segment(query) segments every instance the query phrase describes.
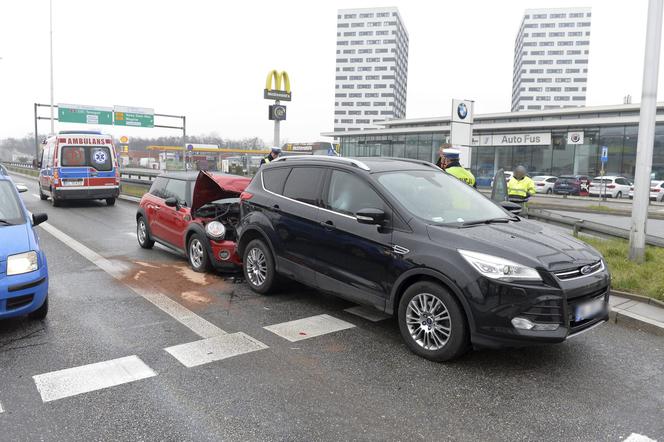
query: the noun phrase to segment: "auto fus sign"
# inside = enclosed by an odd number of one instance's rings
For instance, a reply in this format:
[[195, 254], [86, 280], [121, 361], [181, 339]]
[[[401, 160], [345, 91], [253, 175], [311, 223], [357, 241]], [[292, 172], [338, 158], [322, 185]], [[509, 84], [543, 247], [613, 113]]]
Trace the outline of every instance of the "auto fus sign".
[[505, 134], [483, 135], [473, 136], [473, 146], [516, 146], [539, 145], [551, 145], [551, 133], [520, 133], [518, 134]]
[[452, 120], [453, 122], [468, 123], [473, 123], [473, 102], [469, 100], [465, 100], [453, 99]]

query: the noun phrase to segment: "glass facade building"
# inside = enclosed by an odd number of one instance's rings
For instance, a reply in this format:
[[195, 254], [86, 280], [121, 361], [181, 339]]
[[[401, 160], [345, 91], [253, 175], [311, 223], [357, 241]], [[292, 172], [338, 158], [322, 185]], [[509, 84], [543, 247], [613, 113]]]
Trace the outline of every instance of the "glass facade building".
[[[488, 184], [497, 169], [512, 170], [518, 165], [524, 165], [531, 173], [552, 175], [577, 174], [596, 176], [600, 174], [601, 166], [600, 156], [602, 145], [608, 148], [608, 161], [605, 167], [605, 175], [620, 175], [630, 178], [634, 178], [638, 127], [638, 105], [619, 105], [593, 108], [589, 107], [486, 115], [476, 115], [473, 130], [473, 145], [471, 149], [470, 168], [478, 180], [479, 185]], [[343, 156], [377, 156], [411, 158], [434, 162], [437, 158], [439, 146], [449, 139], [449, 117], [436, 119], [396, 120], [384, 122], [385, 128], [352, 133], [328, 133], [322, 134], [338, 138]], [[653, 156], [653, 171], [659, 179], [664, 179], [664, 105], [658, 107], [656, 132]], [[501, 135], [513, 135], [537, 134], [548, 140], [547, 144], [530, 145], [526, 144], [502, 145], [490, 145]], [[576, 134], [575, 143], [570, 138], [570, 133]]]

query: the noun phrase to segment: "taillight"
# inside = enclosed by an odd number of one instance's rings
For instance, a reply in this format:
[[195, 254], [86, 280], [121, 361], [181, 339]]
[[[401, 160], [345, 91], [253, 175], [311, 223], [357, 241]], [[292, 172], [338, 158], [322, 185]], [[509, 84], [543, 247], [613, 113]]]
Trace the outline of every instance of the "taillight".
[[630, 191], [633, 191], [634, 189], [634, 188], [632, 185], [630, 188]]
[[660, 192], [661, 189], [659, 188], [651, 188], [650, 191], [653, 192]]
[[614, 189], [616, 186], [614, 184], [610, 184], [606, 186], [608, 189]]
[[240, 200], [249, 200], [254, 196], [253, 194], [249, 192], [243, 191], [240, 195]]

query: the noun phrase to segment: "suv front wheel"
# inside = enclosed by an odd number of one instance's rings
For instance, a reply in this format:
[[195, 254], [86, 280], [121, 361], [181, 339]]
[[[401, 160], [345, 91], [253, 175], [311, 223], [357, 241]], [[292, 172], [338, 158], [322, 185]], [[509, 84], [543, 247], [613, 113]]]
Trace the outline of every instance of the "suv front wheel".
[[247, 282], [251, 289], [256, 292], [262, 294], [268, 294], [275, 288], [276, 276], [276, 272], [274, 260], [268, 246], [261, 239], [256, 239], [249, 242], [244, 251], [243, 262], [244, 275]]
[[414, 284], [407, 289], [400, 300], [398, 312], [398, 321], [402, 336], [409, 348], [418, 355], [433, 361], [440, 362], [455, 359], [467, 351], [468, 347], [468, 328], [465, 316], [455, 297], [447, 290], [435, 282], [423, 281]]

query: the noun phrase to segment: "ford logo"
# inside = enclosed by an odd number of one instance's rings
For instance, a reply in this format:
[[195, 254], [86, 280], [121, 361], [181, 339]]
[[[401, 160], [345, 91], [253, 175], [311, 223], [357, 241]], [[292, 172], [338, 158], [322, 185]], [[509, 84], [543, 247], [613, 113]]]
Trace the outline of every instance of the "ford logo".
[[464, 104], [466, 103], [461, 103], [458, 105], [457, 112], [457, 113], [460, 119], [465, 119], [468, 114], [468, 110], [466, 105]]
[[585, 266], [580, 269], [580, 273], [583, 275], [586, 275], [592, 272], [592, 267], [589, 265]]

